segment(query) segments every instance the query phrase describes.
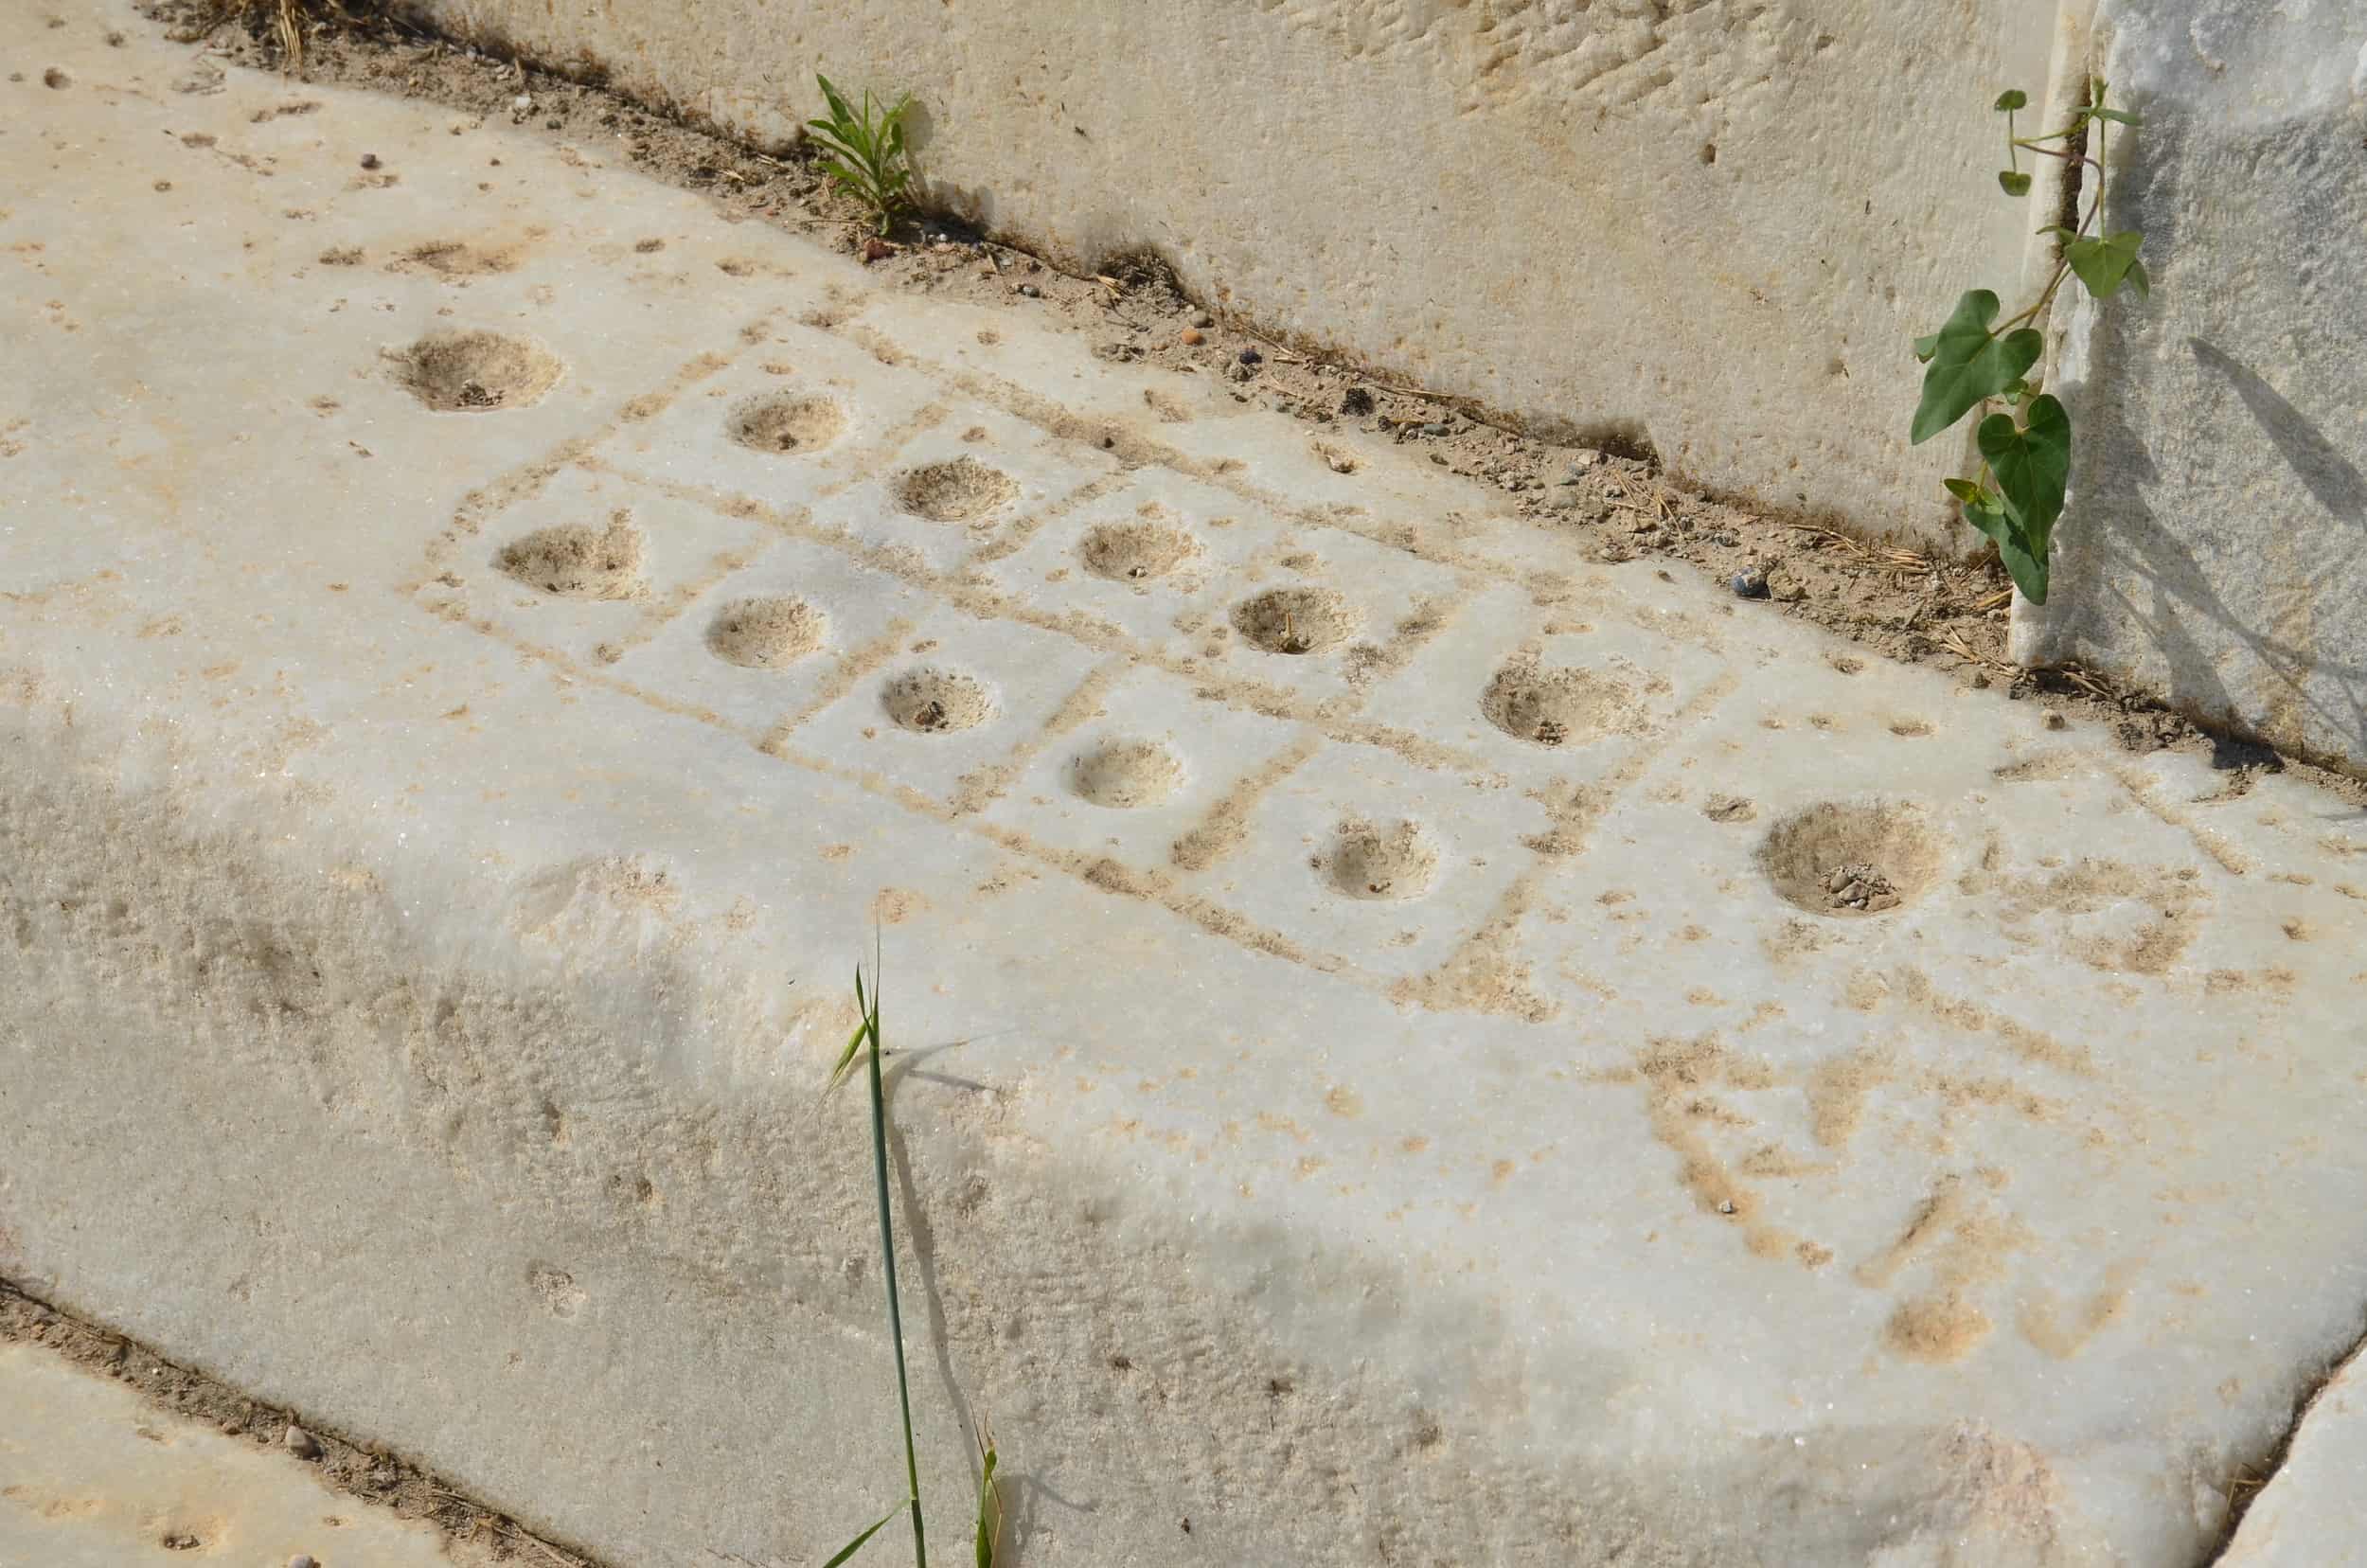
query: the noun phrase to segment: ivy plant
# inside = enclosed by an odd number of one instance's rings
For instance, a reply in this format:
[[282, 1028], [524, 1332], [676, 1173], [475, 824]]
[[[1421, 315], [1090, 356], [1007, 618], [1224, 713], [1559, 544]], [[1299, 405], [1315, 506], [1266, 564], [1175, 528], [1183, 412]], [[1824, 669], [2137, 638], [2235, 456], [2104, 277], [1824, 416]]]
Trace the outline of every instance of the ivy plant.
[[1911, 441], [1919, 445], [1970, 415], [1979, 415], [1974, 436], [1980, 461], [1972, 475], [1944, 480], [1972, 526], [1995, 543], [2013, 582], [2033, 605], [2046, 602], [2052, 531], [2064, 505], [2073, 433], [2068, 411], [2030, 375], [2044, 349], [2039, 324], [2067, 278], [2074, 278], [2100, 301], [2127, 289], [2141, 298], [2149, 294], [2150, 282], [2138, 255], [2144, 236], [2136, 230], [2107, 232], [2103, 225], [2108, 140], [2111, 125], [2136, 127], [2137, 116], [2107, 105], [2107, 82], [2091, 78], [2086, 98], [2061, 129], [2043, 135], [2018, 136], [2014, 116], [2029, 103], [2021, 90], [2002, 93], [1993, 108], [2006, 116], [2007, 167], [1996, 178], [2008, 198], [2027, 198], [2034, 179], [2019, 163], [2022, 152], [2063, 160], [2093, 194], [2075, 228], [2055, 223], [2038, 230], [2056, 240], [2056, 263], [2042, 290], [2029, 306], [2001, 320], [2002, 301], [1984, 288], [1964, 293], [1944, 326], [1914, 343], [1915, 355], [1928, 365], [1911, 429]]

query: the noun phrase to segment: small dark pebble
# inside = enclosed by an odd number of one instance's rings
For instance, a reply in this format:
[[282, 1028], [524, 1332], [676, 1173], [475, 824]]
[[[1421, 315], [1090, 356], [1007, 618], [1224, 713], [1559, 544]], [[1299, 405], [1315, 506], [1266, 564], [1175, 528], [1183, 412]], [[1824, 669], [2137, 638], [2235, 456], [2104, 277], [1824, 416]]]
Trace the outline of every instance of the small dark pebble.
[[287, 1429], [283, 1439], [285, 1446], [299, 1458], [310, 1460], [320, 1456], [322, 1450], [318, 1440], [299, 1426], [291, 1424]]
[[1761, 567], [1736, 574], [1731, 579], [1732, 590], [1737, 597], [1748, 599], [1768, 598], [1771, 593], [1766, 571]]
[[1254, 365], [1262, 362], [1263, 357], [1260, 351], [1254, 347], [1241, 348], [1238, 356], [1240, 364]]
[[1375, 401], [1369, 390], [1361, 387], [1352, 387], [1343, 395], [1338, 411], [1344, 417], [1360, 417], [1373, 413], [1375, 406]]
[[1041, 297], [1041, 291], [1036, 285], [1029, 283], [1021, 283], [1018, 291], [1022, 295], [1031, 298]]
[[364, 153], [360, 159], [360, 167], [365, 169], [378, 169], [381, 166], [381, 161], [377, 153]]
[[290, 1559], [287, 1568], [319, 1568], [316, 1559], [308, 1554], [299, 1554]]
[[1720, 533], [1709, 535], [1709, 542], [1714, 544], [1728, 548], [1738, 548], [1740, 543], [1737, 537], [1730, 533]]
[[1443, 421], [1433, 421], [1421, 425], [1421, 433], [1427, 437], [1439, 437], [1453, 434], [1453, 425]]

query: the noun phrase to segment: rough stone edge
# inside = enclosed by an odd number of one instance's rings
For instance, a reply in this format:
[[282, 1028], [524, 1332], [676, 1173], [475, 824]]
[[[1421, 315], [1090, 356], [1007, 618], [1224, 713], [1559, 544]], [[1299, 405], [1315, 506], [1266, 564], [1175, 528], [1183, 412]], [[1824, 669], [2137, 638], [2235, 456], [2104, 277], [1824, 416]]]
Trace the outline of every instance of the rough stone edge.
[[[1130, 1224], [1077, 1222], [1080, 1194], [1075, 1183], [1046, 1178], [1020, 1196], [1061, 1238], [1060, 1276], [1139, 1281], [1135, 1340], [1225, 1347], [1222, 1366], [1203, 1364], [1114, 1420], [1135, 1450], [1166, 1451], [1167, 1476], [1182, 1474], [1208, 1433], [1250, 1434], [1328, 1462], [1246, 1467], [1254, 1478], [1229, 1499], [1250, 1523], [1317, 1521], [1358, 1550], [1306, 1561], [1360, 1561], [1379, 1537], [1408, 1552], [1452, 1553], [1483, 1541], [1517, 1553], [1558, 1538], [1573, 1562], [1615, 1561], [1628, 1540], [1660, 1541], [1671, 1564], [1755, 1562], [1676, 1544], [1714, 1541], [1717, 1529], [1679, 1486], [1654, 1488], [1649, 1474], [1605, 1466], [1584, 1477], [1515, 1459], [1470, 1414], [1439, 1407], [1404, 1382], [1365, 1365], [1323, 1370], [1276, 1343], [1248, 1292], [1206, 1285], [1176, 1227]], [[158, 744], [153, 734], [114, 748], [79, 706], [44, 737], [27, 737], [0, 703], [0, 732], [16, 743], [0, 747], [0, 801], [26, 811], [44, 775], [84, 784], [49, 793], [47, 811], [100, 846], [106, 859], [82, 864], [137, 873], [118, 887], [69, 888], [94, 907], [110, 890], [145, 898], [176, 882], [198, 890], [201, 916], [289, 937], [389, 954], [389, 970], [427, 974], [504, 1007], [523, 989], [512, 978], [441, 975], [400, 948], [398, 920], [304, 930], [298, 901], [282, 890], [319, 879], [293, 875], [281, 843], [306, 808], [294, 793], [236, 829], [222, 827], [224, 790], [179, 769], [170, 787], [114, 788], [118, 767]], [[900, 1242], [925, 1302], [907, 1329], [917, 1359], [975, 1369], [1003, 1354], [994, 1303], [1031, 1302], [1044, 1275], [1008, 1262], [991, 1226], [954, 1227], [972, 1168], [960, 1150], [980, 1141], [977, 1128], [899, 1118], [892, 1154], [899, 1174]], [[125, 1323], [120, 1291], [25, 1256], [0, 1223], [0, 1268], [26, 1292], [130, 1339], [159, 1345], [177, 1364], [206, 1367], [206, 1350]], [[233, 1035], [260, 1065], [278, 1060], [254, 1020], [278, 1007], [268, 990], [219, 997], [220, 1020], [181, 997], [162, 994], [152, 1049], [160, 1061]], [[854, 1152], [855, 1141], [839, 1138], [828, 1158], [809, 1161], [796, 1192], [860, 1252], [870, 1224], [868, 1170], [834, 1157]], [[502, 1485], [471, 1479], [468, 1458], [374, 1437], [367, 1446], [428, 1471], [461, 1475], [467, 1488], [549, 1540], [583, 1541], [586, 1533]], [[1067, 1343], [1033, 1346], [1031, 1366], [1064, 1366], [1080, 1390], [1089, 1370], [1110, 1377], [1121, 1312], [1058, 1326]], [[1345, 1285], [1334, 1301], [1341, 1331], [1374, 1300], [1406, 1304], [1405, 1281], [1352, 1256], [1334, 1260], [1326, 1273]], [[1908, 1453], [1890, 1501], [1906, 1504], [1929, 1495], [1943, 1473], [1930, 1445], [1897, 1445]], [[1274, 1257], [1280, 1225], [1245, 1225], [1200, 1253], [1226, 1248], [1243, 1274], [1257, 1256]], [[512, 1082], [472, 1085], [492, 1110], [530, 1117], [538, 1089], [523, 1072]], [[1463, 1355], [1493, 1339], [1486, 1323], [1435, 1310], [1408, 1312], [1400, 1332], [1459, 1326], [1470, 1337]], [[1345, 1520], [1341, 1483], [1379, 1473], [1376, 1459], [1392, 1453], [1402, 1487], [1366, 1486], [1361, 1519]], [[609, 1012], [598, 995], [582, 994], [574, 971], [550, 996], [590, 1028]], [[283, 1391], [275, 1402], [300, 1409], [369, 1399], [351, 1386]], [[294, 1167], [330, 1157], [351, 1131], [326, 1128], [319, 1149], [280, 1151]], [[194, 1284], [180, 1290], [182, 1313], [221, 1309]], [[694, 967], [679, 966], [644, 984], [690, 989]], [[869, 1329], [878, 1305], [875, 1284], [847, 1320]], [[587, 1176], [575, 1195], [587, 1211], [605, 1200], [602, 1184]], [[394, 898], [381, 889], [339, 900], [349, 913]], [[771, 1131], [812, 1153], [811, 1123]], [[935, 1472], [950, 1475], [954, 1449], [940, 1432]], [[959, 1274], [967, 1289], [935, 1291], [928, 1281], [937, 1273]], [[0, 671], [0, 694], [26, 690], [22, 672]], [[826, 1441], [809, 1470], [823, 1474], [839, 1450]], [[969, 1376], [960, 1382], [975, 1403], [988, 1379]], [[769, 1141], [750, 1161], [781, 1167]], [[155, 1106], [179, 1104], [161, 1076]], [[971, 1238], [966, 1255], [948, 1245], [947, 1235]], [[751, 1130], [770, 1120], [759, 1107], [746, 1119]], [[157, 1286], [143, 1287], [141, 1310], [151, 1308]], [[1217, 1225], [1191, 1226], [1204, 1244]], [[329, 1420], [329, 1429], [357, 1430], [356, 1422]], [[739, 1474], [740, 1487], [768, 1478]]]
[[2204, 1567], [2226, 1560], [2242, 1544], [2241, 1532], [2244, 1520], [2268, 1493], [2305, 1434], [2305, 1423], [2322, 1398], [2356, 1364], [2367, 1364], [2367, 1310], [2363, 1310], [2361, 1335], [2347, 1348], [2332, 1357], [2321, 1372], [2296, 1391], [2289, 1417], [2273, 1448], [2260, 1460], [2255, 1479], [2242, 1483], [2231, 1500], [2221, 1530]]
[[[1277, 1221], [1190, 1224], [1123, 1204], [1112, 1223], [1078, 1222], [1095, 1191], [1054, 1165], [995, 1187], [1025, 1211], [958, 1225], [990, 1114], [915, 1120], [901, 1145], [906, 1247], [923, 1273], [960, 1281], [917, 1315], [921, 1359], [939, 1358], [973, 1405], [1012, 1409], [991, 1390], [999, 1360], [1008, 1394], [1059, 1378], [1077, 1395], [1121, 1367], [1117, 1333], [1175, 1349], [1182, 1371], [1112, 1400], [1114, 1431], [1169, 1489], [1217, 1434], [1236, 1434], [1223, 1490], [1239, 1528], [1274, 1541], [1278, 1560], [1349, 1563], [1390, 1550], [1411, 1559], [1547, 1552], [1556, 1562], [1607, 1565], [1647, 1543], [1657, 1565], [1766, 1564], [1765, 1521], [1737, 1516], [1735, 1502], [1772, 1502], [1804, 1487], [1829, 1503], [1790, 1517], [1791, 1561], [1855, 1559], [1907, 1532], [1965, 1533], [1997, 1543], [2000, 1563], [2056, 1563], [2050, 1542], [2093, 1532], [2076, 1513], [2032, 1515], [2019, 1478], [2046, 1460], [2011, 1435], [1967, 1424], [1849, 1426], [1738, 1438], [1697, 1465], [1672, 1469], [1665, 1454], [1593, 1452], [1568, 1432], [1569, 1452], [1548, 1463], [1505, 1437], [1503, 1419], [1428, 1394], [1366, 1350], [1376, 1330], [1421, 1349], [1415, 1361], [1455, 1387], [1454, 1364], [1486, 1357], [1500, 1378], [1566, 1377], [1561, 1367], [1502, 1363], [1507, 1327], [1352, 1254], [1324, 1257]], [[158, 902], [181, 888], [194, 918], [320, 944], [304, 956], [382, 968], [509, 1009], [524, 996], [575, 1014], [543, 1021], [546, 1035], [597, 1029], [629, 990], [693, 989], [694, 964], [625, 974], [577, 963], [539, 999], [513, 975], [445, 974], [388, 914], [418, 890], [345, 890], [336, 927], [305, 913], [300, 872], [335, 829], [302, 786], [210, 778], [153, 722], [111, 734], [105, 717], [41, 699], [37, 675], [0, 670], [0, 801], [20, 817], [48, 817], [43, 869], [82, 873], [84, 886], [43, 885], [99, 912], [111, 893]], [[201, 999], [159, 984], [149, 1050], [160, 1063], [199, 1053], [287, 1074], [292, 1097], [319, 1092], [306, 1074], [418, 1073], [409, 1036], [385, 1037], [383, 1063], [343, 1058], [324, 1021], [289, 1025], [269, 973], [231, 980]], [[65, 1248], [36, 1259], [15, 1239], [0, 1262], [21, 1288], [204, 1368], [206, 1336], [140, 1328], [222, 1310], [200, 1281], [183, 1284], [177, 1306], [157, 1301], [157, 1283], [80, 1279]], [[805, 1156], [778, 1210], [818, 1209], [825, 1233], [868, 1231], [868, 1185], [850, 1175], [859, 1138], [818, 1148], [811, 1120], [788, 1126], [769, 1103], [748, 1109], [746, 1164], [778, 1173], [784, 1139]], [[449, 1475], [543, 1536], [610, 1546], [509, 1485], [488, 1484], [467, 1456], [392, 1439], [383, 1450]], [[1047, 1277], [1104, 1281], [1106, 1311], [1048, 1313], [1023, 1367], [1006, 1347], [995, 1303], [1034, 1301]], [[613, 1201], [602, 1165], [553, 1198], [530, 1179], [516, 1183], [553, 1230], [588, 1223]], [[543, 1088], [523, 1065], [511, 1080], [470, 1084], [484, 1122], [533, 1122]], [[277, 1403], [324, 1411], [346, 1431], [369, 1425], [333, 1413], [387, 1401], [350, 1380], [279, 1390]], [[362, 972], [346, 1048], [383, 1033], [383, 989]], [[667, 1238], [623, 1251], [656, 1263], [702, 1239], [688, 1193]], [[596, 1156], [594, 1118], [565, 1159], [520, 1152], [521, 1175], [552, 1178]], [[274, 1149], [295, 1166], [349, 1147], [357, 1130], [314, 1114], [321, 1147]], [[1009, 1238], [1052, 1235], [1057, 1256], [1012, 1256]], [[764, 1262], [734, 1252], [728, 1261], [763, 1295]], [[426, 1160], [418, 1127], [375, 1131]], [[939, 1416], [938, 1474], [953, 1474], [952, 1433]], [[159, 944], [138, 927], [120, 940], [126, 958]], [[291, 1062], [287, 1046], [318, 1039], [320, 1060]], [[738, 1329], [719, 1308], [713, 1338], [732, 1345]], [[1311, 1343], [1351, 1348], [1314, 1360], [1291, 1347]], [[1828, 1495], [1830, 1474], [1852, 1477], [1848, 1502]], [[873, 1317], [877, 1294], [864, 1292], [846, 1319]], [[151, 1108], [182, 1102], [161, 1077]], [[487, 1063], [466, 1057], [439, 1064], [444, 1074]], [[1291, 1338], [1275, 1328], [1276, 1283]], [[267, 1365], [268, 1342], [240, 1350]], [[638, 1132], [667, 1131], [641, 1114]]]
[[[2367, 754], [2352, 756], [2309, 743], [2302, 734], [2275, 734], [2236, 712], [2208, 712], [2129, 667], [2137, 661], [2106, 657], [2089, 665], [2098, 650], [2084, 650], [2081, 616], [2051, 593], [2048, 606], [2032, 606], [2017, 592], [2011, 603], [2006, 650], [2011, 662], [2033, 672], [2086, 667], [2111, 682], [2140, 690], [2204, 733], [2261, 747], [2346, 778], [2367, 780]], [[2110, 383], [2099, 380], [2096, 359], [2109, 347], [2110, 327], [2102, 305], [2081, 289], [2067, 289], [2048, 324], [2045, 364], [2053, 389], [2073, 415], [2074, 445], [2071, 476], [2057, 529], [2079, 526], [2081, 455], [2076, 434], [2087, 410], [2114, 395]], [[2079, 74], [2099, 70], [2113, 43], [2114, 24], [2130, 0], [2065, 0], [2083, 7]], [[2048, 266], [2051, 244], [2033, 251]]]

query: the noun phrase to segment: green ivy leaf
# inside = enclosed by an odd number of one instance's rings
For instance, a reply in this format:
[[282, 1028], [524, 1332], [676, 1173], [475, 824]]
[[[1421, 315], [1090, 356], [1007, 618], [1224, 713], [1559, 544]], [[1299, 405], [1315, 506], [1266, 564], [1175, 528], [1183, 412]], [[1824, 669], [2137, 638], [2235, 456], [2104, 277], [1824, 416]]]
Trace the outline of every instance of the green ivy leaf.
[[2067, 412], [2055, 397], [2041, 395], [2030, 403], [2026, 425], [2018, 427], [2011, 416], [2001, 414], [1984, 419], [1977, 433], [1977, 445], [1997, 477], [2002, 506], [2017, 548], [2038, 564], [2036, 593], [2018, 571], [2015, 579], [2033, 603], [2044, 603], [2044, 582], [2052, 528], [2063, 508], [2071, 454], [2071, 425]]
[[2004, 91], [1996, 100], [1993, 107], [1996, 112], [2007, 112], [2016, 111], [2026, 108], [2028, 101], [2026, 94], [2020, 89]]
[[2044, 346], [2039, 332], [2026, 327], [1994, 339], [1987, 330], [2001, 309], [1997, 294], [1984, 289], [1963, 294], [1948, 323], [1929, 339], [1917, 341], [1918, 353], [1928, 342], [1931, 350], [1918, 405], [1911, 428], [1911, 443], [1918, 444], [1947, 429], [1984, 400], [1999, 395], [2035, 365]]
[[2065, 259], [2093, 297], [2103, 300], [2117, 293], [2136, 261], [2143, 236], [2139, 231], [2125, 231], [2101, 239], [2073, 239], [2065, 245]]
[[2047, 592], [2047, 565], [2043, 558], [2035, 558], [2024, 548], [2011, 522], [2001, 506], [1975, 506], [1967, 503], [1964, 510], [1968, 523], [1997, 544], [2000, 556], [2015, 584], [2033, 605], [2044, 605]]
[[2086, 111], [2090, 117], [2108, 120], [2134, 127], [2142, 124], [2141, 117], [2126, 112], [2099, 107], [2093, 107]]
[[1999, 171], [1998, 178], [2002, 189], [2009, 196], [2018, 197], [2026, 196], [2032, 188], [2033, 177], [2029, 172], [2007, 169]]
[[2043, 543], [2062, 508], [2071, 456], [2071, 423], [2062, 403], [2044, 394], [2030, 402], [2026, 424], [2018, 427], [2012, 415], [1996, 414], [1982, 421], [1977, 433], [1977, 446], [1995, 472], [2006, 508], [2038, 544]]
[[1976, 482], [1957, 477], [1943, 478], [1943, 485], [1950, 493], [1968, 506], [1984, 504], [1984, 499], [1990, 494]]
[[1928, 363], [1935, 352], [1939, 339], [1938, 333], [1919, 337], [1913, 341], [1913, 351], [1919, 363]]
[[2132, 290], [2141, 300], [2149, 298], [2149, 277], [2142, 263], [2132, 260], [2125, 279], [2126, 285]]

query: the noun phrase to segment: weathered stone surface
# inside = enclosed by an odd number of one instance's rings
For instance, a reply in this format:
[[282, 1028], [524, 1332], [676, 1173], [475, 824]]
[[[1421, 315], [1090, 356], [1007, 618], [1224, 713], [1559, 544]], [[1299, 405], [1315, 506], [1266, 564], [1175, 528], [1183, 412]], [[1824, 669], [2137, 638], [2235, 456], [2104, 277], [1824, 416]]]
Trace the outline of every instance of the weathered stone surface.
[[[6, 56], [60, 66], [70, 89], [10, 83], [0, 159], [0, 1271], [336, 1430], [391, 1443], [557, 1537], [658, 1568], [814, 1559], [888, 1505], [899, 1481], [862, 1104], [820, 1090], [851, 1020], [845, 977], [881, 921], [922, 1457], [944, 1540], [963, 1515], [970, 1418], [993, 1417], [1026, 1561], [2188, 1564], [2367, 1299], [2367, 822], [2287, 778], [2222, 775], [1831, 643], [1717, 585], [1575, 561], [1570, 535], [1495, 517], [1489, 494], [1355, 436], [1352, 473], [1219, 385], [1109, 363], [1023, 317], [871, 292], [860, 269], [601, 163], [391, 101], [231, 74], [217, 95], [173, 95], [187, 52], [0, 16]], [[511, 268], [462, 279], [386, 263], [440, 240], [505, 245]], [[781, 394], [835, 407], [786, 453], [736, 438]]]
[[2010, 291], [2024, 263], [2030, 223], [1990, 178], [2002, 131], [1989, 103], [2008, 84], [2045, 101], [2058, 30], [2056, 0], [1978, 0], [1935, 20], [1928, 6], [1833, 0], [1464, 4], [1454, 0], [1171, 0], [1165, 4], [768, 0], [413, 0], [415, 12], [451, 33], [554, 62], [594, 61], [624, 90], [772, 143], [821, 110], [813, 76], [918, 93], [920, 153], [932, 196], [1089, 271], [1121, 251], [1155, 249], [1198, 295], [1274, 328], [1555, 430], [1649, 440], [1679, 473], [1777, 506], [1843, 513], [1860, 528], [1971, 548], [1936, 482], [1957, 452], [1906, 444], [1920, 372], [1908, 348], [1977, 283]]
[[2367, 1563], [2367, 1503], [2361, 1499], [2360, 1477], [2367, 1472], [2367, 1359], [2355, 1357], [2318, 1395], [2305, 1416], [2283, 1465], [2245, 1515], [2240, 1528], [2216, 1568], [2359, 1568]]
[[2202, 721], [2367, 772], [2367, 186], [2360, 143], [2367, 131], [2367, 11], [2339, 4], [2265, 8], [2236, 0], [2104, 1], [2096, 20], [2102, 72], [2145, 118], [2139, 134], [2113, 142], [2119, 170], [2107, 188], [2109, 226], [2142, 228], [2156, 291], [2148, 301], [2079, 302], [2063, 317], [2058, 386], [2073, 415], [2078, 441], [2073, 496], [2057, 535], [2056, 586], [2044, 610], [2017, 607], [2016, 653], [2037, 663], [2076, 658], [2156, 691]]
[[457, 1559], [473, 1565], [492, 1562], [491, 1539], [455, 1558], [441, 1531], [421, 1522], [399, 1520], [391, 1510], [332, 1491], [297, 1461], [145, 1404], [134, 1391], [30, 1346], [0, 1345], [0, 1562], [34, 1568], [123, 1568], [124, 1564], [222, 1560], [266, 1568], [313, 1561], [368, 1563], [374, 1568], [450, 1568]]

